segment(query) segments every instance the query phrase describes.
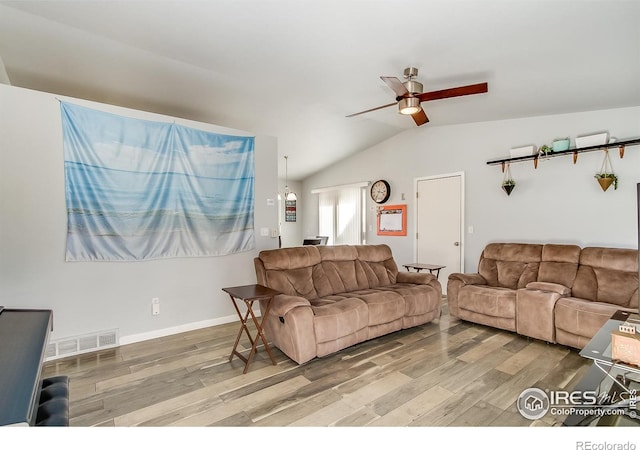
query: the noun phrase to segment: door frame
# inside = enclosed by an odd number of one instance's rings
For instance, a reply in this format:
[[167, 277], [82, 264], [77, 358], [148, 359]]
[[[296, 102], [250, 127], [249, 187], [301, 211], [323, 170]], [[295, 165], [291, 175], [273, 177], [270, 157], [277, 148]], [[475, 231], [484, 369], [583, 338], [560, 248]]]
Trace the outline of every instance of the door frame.
[[443, 178], [460, 177], [460, 233], [460, 264], [461, 272], [464, 273], [465, 253], [465, 175], [464, 170], [460, 172], [455, 172], [422, 177], [418, 177], [414, 179], [414, 190], [415, 210], [413, 227], [415, 231], [413, 238], [413, 260], [417, 262], [418, 244], [416, 236], [418, 232], [418, 182]]

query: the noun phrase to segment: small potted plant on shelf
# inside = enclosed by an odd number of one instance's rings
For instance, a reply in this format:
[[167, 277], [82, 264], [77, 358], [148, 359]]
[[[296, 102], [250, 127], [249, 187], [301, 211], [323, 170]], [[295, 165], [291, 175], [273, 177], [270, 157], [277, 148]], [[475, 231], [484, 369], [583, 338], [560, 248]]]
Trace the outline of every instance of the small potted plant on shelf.
[[555, 139], [552, 144], [552, 151], [565, 151], [569, 149], [570, 143], [570, 139], [571, 138], [567, 137], [565, 138]]
[[549, 146], [545, 144], [546, 145], [542, 145], [539, 149], [539, 156], [541, 157], [545, 157], [552, 153], [553, 153], [554, 150]]

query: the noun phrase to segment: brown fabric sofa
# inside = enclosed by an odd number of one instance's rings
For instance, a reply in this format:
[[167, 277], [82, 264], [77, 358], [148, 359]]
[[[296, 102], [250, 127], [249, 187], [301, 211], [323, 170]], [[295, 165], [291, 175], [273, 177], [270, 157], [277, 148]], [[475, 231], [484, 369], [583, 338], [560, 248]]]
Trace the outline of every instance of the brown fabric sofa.
[[274, 298], [268, 316], [264, 318], [264, 331], [270, 342], [299, 364], [388, 333], [430, 322], [440, 316], [442, 301], [442, 287], [434, 275], [423, 273], [399, 272], [389, 247], [385, 245], [344, 246], [308, 246], [261, 251], [254, 260], [257, 282], [283, 293]]
[[638, 311], [638, 251], [633, 249], [589, 247], [583, 249], [575, 245], [506, 243], [489, 243], [481, 254], [477, 273], [455, 273], [450, 275], [447, 286], [447, 296], [450, 314], [461, 319], [516, 332], [523, 335], [581, 349], [616, 310]]

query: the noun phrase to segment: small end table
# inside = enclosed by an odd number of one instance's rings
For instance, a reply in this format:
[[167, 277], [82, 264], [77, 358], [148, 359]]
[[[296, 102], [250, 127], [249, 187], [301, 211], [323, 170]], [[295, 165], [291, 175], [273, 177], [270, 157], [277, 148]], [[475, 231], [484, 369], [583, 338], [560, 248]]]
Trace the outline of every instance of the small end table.
[[410, 271], [412, 268], [419, 272], [422, 270], [429, 270], [429, 272], [433, 274], [434, 271], [436, 271], [436, 278], [439, 278], [440, 269], [447, 267], [443, 265], [426, 264], [418, 263], [411, 263], [402, 265], [407, 269], [405, 270]]
[[[277, 365], [262, 329], [262, 323], [267, 316], [273, 300], [274, 296], [280, 293], [280, 292], [258, 284], [223, 288], [222, 290], [230, 295], [234, 307], [242, 323], [229, 359], [231, 361], [234, 355], [246, 363], [242, 374], [247, 373], [250, 364], [254, 358], [259, 340], [261, 339], [273, 365]], [[246, 332], [248, 338], [251, 344], [251, 349], [249, 355], [245, 358], [237, 349], [243, 331]], [[267, 300], [267, 305], [262, 315], [262, 319], [260, 322], [253, 311], [253, 303], [260, 300]], [[255, 338], [252, 337], [247, 326], [247, 322], [250, 316], [257, 330]], [[238, 307], [238, 301], [243, 301], [248, 309], [244, 316]]]

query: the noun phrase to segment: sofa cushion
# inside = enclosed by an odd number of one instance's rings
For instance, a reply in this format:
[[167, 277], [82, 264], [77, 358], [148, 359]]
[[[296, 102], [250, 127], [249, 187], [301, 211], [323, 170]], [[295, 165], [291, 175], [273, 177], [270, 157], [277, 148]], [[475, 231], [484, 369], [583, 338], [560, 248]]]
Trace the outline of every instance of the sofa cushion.
[[489, 259], [509, 261], [534, 262], [539, 262], [541, 258], [542, 244], [505, 243], [488, 243], [483, 251], [484, 257]]
[[356, 334], [359, 330], [365, 329], [369, 323], [369, 308], [366, 303], [357, 298], [350, 298], [339, 295], [326, 297], [311, 301], [311, 306], [314, 316], [314, 323], [316, 342], [319, 343], [335, 340], [348, 336]]
[[[510, 261], [496, 261], [497, 273], [497, 285], [511, 289], [517, 289], [520, 287], [519, 282], [526, 270], [530, 272], [538, 267], [533, 267], [526, 263]], [[533, 276], [532, 272], [531, 276]]]
[[284, 270], [301, 268], [313, 266], [321, 262], [320, 253], [317, 246], [305, 246], [298, 247], [268, 250], [264, 250], [259, 253], [259, 257], [264, 265], [265, 270]]
[[536, 281], [542, 250], [542, 245], [534, 244], [490, 243], [484, 249], [481, 256], [478, 269], [478, 273], [486, 280], [488, 285], [513, 289], [524, 288], [528, 282]]
[[347, 245], [337, 245], [333, 246], [322, 246], [316, 247], [320, 256], [322, 261], [352, 261], [358, 259], [358, 254], [355, 246]]
[[367, 277], [369, 288], [376, 288], [380, 286], [384, 286], [396, 283], [398, 269], [392, 255], [390, 247], [381, 243], [380, 245], [367, 245], [355, 246], [364, 271]]
[[580, 264], [572, 290], [572, 296], [592, 301], [609, 303], [623, 307], [638, 308], [638, 250], [610, 248], [589, 247], [583, 249], [580, 258]]
[[589, 339], [593, 336], [619, 308], [612, 304], [588, 301], [583, 299], [572, 297], [559, 298], [555, 305], [555, 328], [579, 336], [585, 337]]
[[[369, 287], [368, 280], [359, 260], [328, 260], [322, 261], [321, 266], [322, 270], [315, 274], [319, 279], [313, 281], [317, 287], [319, 295], [323, 296], [353, 291]], [[320, 278], [325, 278], [328, 282], [328, 289], [324, 289], [325, 284], [322, 283]]]
[[403, 317], [405, 308], [404, 299], [400, 294], [393, 292], [383, 290], [369, 289], [358, 291], [342, 294], [346, 297], [353, 298], [357, 298], [367, 304], [369, 313], [368, 326], [379, 325], [385, 323], [394, 321]]
[[[313, 273], [319, 266], [321, 259], [317, 248], [313, 246], [260, 251], [259, 257], [261, 264], [261, 271], [260, 276], [264, 278], [264, 282], [270, 287], [288, 295], [299, 296], [311, 299], [318, 297]], [[257, 271], [260, 264], [256, 267]], [[316, 278], [320, 278], [317, 274]]]
[[570, 288], [573, 284], [577, 273], [581, 250], [580, 246], [574, 245], [544, 244], [542, 251], [542, 258], [538, 273], [537, 281], [559, 284]]
[[307, 299], [313, 299], [318, 297], [313, 280], [313, 267], [304, 267], [304, 268], [285, 270], [267, 270], [265, 273], [266, 281], [268, 286], [284, 294], [303, 297]]
[[516, 290], [506, 288], [498, 287], [480, 286], [468, 285], [460, 289], [458, 303], [460, 309], [481, 313], [488, 316], [508, 318], [515, 318], [516, 310], [515, 299], [516, 301]]
[[393, 291], [401, 295], [404, 301], [404, 317], [419, 316], [434, 311], [438, 311], [441, 303], [441, 294], [437, 292], [436, 288], [423, 285], [419, 285], [408, 283], [398, 283], [391, 285], [378, 288], [385, 291]]

